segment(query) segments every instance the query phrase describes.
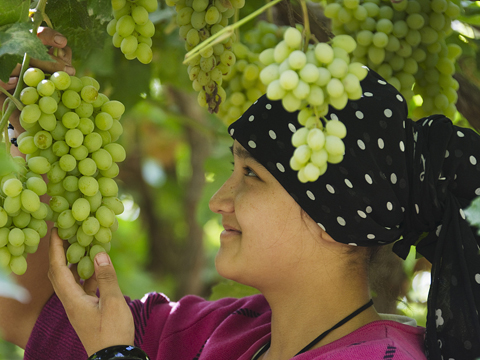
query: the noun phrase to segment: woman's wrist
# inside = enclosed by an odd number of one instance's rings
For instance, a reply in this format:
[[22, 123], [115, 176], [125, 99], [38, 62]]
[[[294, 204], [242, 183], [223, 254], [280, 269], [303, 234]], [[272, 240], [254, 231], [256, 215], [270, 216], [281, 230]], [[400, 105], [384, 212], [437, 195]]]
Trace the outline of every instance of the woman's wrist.
[[149, 360], [149, 358], [145, 352], [139, 348], [131, 345], [115, 345], [98, 351], [90, 356], [88, 360], [135, 360]]

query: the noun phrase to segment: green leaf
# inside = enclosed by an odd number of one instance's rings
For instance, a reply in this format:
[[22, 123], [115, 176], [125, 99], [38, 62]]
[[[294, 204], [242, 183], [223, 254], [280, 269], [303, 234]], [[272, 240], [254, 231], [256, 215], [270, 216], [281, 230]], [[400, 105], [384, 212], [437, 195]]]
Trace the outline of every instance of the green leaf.
[[0, 3], [0, 27], [7, 24], [11, 24], [22, 21], [28, 17], [29, 8], [30, 2], [29, 0], [2, 0]]
[[471, 225], [476, 227], [479, 228], [478, 234], [479, 233], [480, 235], [480, 197], [477, 197], [464, 212], [466, 216], [467, 219]]
[[241, 298], [247, 296], [255, 295], [261, 293], [257, 289], [235, 282], [231, 280], [225, 280], [212, 287], [212, 293], [209, 299], [212, 301], [227, 297]]
[[94, 16], [102, 21], [110, 21], [113, 17], [112, 13], [111, 0], [88, 0], [88, 8], [90, 13], [93, 13], [93, 17]]
[[468, 16], [460, 16], [459, 15], [458, 20], [466, 23], [472, 25], [480, 25], [480, 14], [478, 10], [475, 14], [473, 13]]
[[9, 173], [17, 171], [18, 169], [17, 165], [13, 160], [12, 156], [6, 152], [5, 146], [2, 143], [2, 146], [0, 146], [0, 176], [3, 176]]
[[[84, 60], [93, 48], [103, 48], [104, 40], [108, 35], [106, 32], [105, 6], [107, 6], [104, 0], [100, 1], [95, 8], [89, 8], [87, 1], [83, 0], [49, 0], [46, 7], [46, 12], [52, 22], [53, 27], [67, 37], [69, 46], [72, 50], [74, 60]], [[90, 5], [94, 3], [90, 0]]]
[[7, 25], [0, 27], [0, 57], [6, 54], [23, 56], [26, 53], [32, 57], [38, 59], [38, 60], [51, 61], [51, 59], [47, 52], [47, 48], [42, 43], [40, 39], [35, 35], [31, 33], [31, 27], [29, 23], [16, 23], [12, 25]]
[[136, 103], [141, 100], [141, 94], [149, 92], [149, 88], [152, 64], [146, 65], [141, 63], [137, 60], [128, 60], [118, 51], [116, 51], [116, 70], [117, 72], [111, 80], [112, 82], [113, 91], [110, 98], [121, 101], [127, 109], [131, 108]]
[[19, 55], [11, 55], [7, 54], [0, 57], [0, 80], [6, 83], [7, 82], [13, 70], [17, 64], [22, 62], [23, 57]]

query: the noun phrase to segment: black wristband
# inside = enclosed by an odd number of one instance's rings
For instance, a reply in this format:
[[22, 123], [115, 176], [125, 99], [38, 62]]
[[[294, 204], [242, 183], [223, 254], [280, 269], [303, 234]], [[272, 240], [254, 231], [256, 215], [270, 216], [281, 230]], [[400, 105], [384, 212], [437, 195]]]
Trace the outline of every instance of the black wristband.
[[149, 358], [145, 352], [139, 348], [131, 345], [116, 345], [101, 350], [91, 355], [87, 360], [149, 360]]

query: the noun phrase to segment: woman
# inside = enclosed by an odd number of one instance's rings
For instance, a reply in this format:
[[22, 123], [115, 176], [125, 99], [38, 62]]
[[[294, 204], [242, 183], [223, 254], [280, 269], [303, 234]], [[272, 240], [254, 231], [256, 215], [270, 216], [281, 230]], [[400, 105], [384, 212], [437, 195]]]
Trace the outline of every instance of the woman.
[[[66, 265], [63, 244], [54, 231], [51, 239], [49, 276], [56, 293], [47, 301], [26, 343], [25, 359], [146, 359], [147, 354], [152, 359], [311, 359], [424, 359], [426, 350], [430, 359], [473, 359], [480, 354], [477, 310], [480, 300], [476, 274], [480, 274], [477, 248], [478, 237], [465, 220], [461, 211], [480, 192], [479, 169], [475, 161], [480, 155], [480, 138], [472, 132], [454, 127], [449, 120], [439, 116], [416, 123], [408, 120], [405, 101], [395, 89], [371, 71], [362, 84], [364, 95], [360, 100], [350, 102], [344, 110], [330, 112], [329, 118], [339, 118], [347, 127], [345, 159], [339, 164], [333, 165], [314, 183], [301, 184], [287, 163], [294, 150], [289, 140], [298, 126], [296, 115], [283, 110], [281, 104], [262, 97], [228, 130], [233, 139], [234, 170], [231, 176], [211, 199], [210, 208], [222, 216], [221, 246], [216, 259], [216, 267], [222, 276], [258, 288], [263, 294], [241, 299], [224, 299], [210, 303], [192, 295], [173, 303], [161, 294], [152, 293], [141, 300], [125, 300], [118, 286], [109, 256], [103, 252], [95, 258], [95, 277], [80, 286]], [[412, 245], [433, 263], [433, 279], [430, 297], [425, 350], [423, 344], [425, 331], [407, 318], [379, 315], [370, 302], [367, 276], [370, 248], [402, 238], [394, 250], [404, 258]], [[101, 297], [95, 297], [97, 284]]]

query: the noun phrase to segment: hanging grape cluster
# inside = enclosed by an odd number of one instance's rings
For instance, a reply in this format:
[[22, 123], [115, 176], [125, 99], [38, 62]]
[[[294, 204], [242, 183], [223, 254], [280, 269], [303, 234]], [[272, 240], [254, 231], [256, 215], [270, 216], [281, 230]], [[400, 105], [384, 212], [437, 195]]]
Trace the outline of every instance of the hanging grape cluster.
[[[185, 47], [188, 52], [208, 38], [225, 28], [236, 11], [244, 6], [246, 0], [167, 0], [167, 5], [175, 7], [177, 13], [176, 22], [179, 27], [180, 37], [185, 40]], [[226, 98], [226, 93], [222, 85], [222, 77], [229, 74], [236, 60], [235, 56], [232, 50], [232, 45], [235, 40], [235, 33], [213, 46], [206, 47], [200, 51], [200, 55], [193, 58], [188, 63], [188, 72], [194, 90], [198, 92], [198, 103], [203, 107], [207, 107], [210, 113], [217, 113], [220, 105]]]
[[254, 28], [246, 32], [242, 37], [242, 42], [237, 42], [233, 44], [233, 51], [237, 60], [233, 66], [231, 72], [223, 77], [223, 85], [226, 91], [226, 99], [221, 105], [217, 114], [226, 124], [230, 124], [239, 118], [259, 97], [265, 93], [266, 87], [260, 79], [260, 72], [265, 66], [259, 59], [259, 54], [265, 49], [275, 47], [283, 38], [283, 33], [287, 27], [281, 27], [264, 21], [260, 21], [256, 23]]
[[153, 55], [151, 50], [152, 44], [152, 37], [156, 31], [153, 23], [149, 18], [149, 13], [153, 12], [158, 8], [157, 0], [111, 0], [113, 11], [114, 19], [111, 20], [107, 26], [107, 33], [112, 37], [112, 41], [114, 46], [121, 49], [122, 52], [128, 60], [138, 59], [141, 63], [146, 64], [151, 63]]
[[414, 115], [419, 118], [434, 113], [442, 113], [451, 118], [455, 115], [458, 83], [453, 77], [455, 70], [454, 60], [461, 54], [460, 46], [453, 44], [446, 44], [445, 38], [452, 31], [450, 22], [460, 14], [460, 8], [452, 0], [402, 0], [401, 2], [360, 0], [337, 0], [328, 4], [325, 9], [325, 15], [332, 19], [332, 29], [334, 34], [348, 34], [354, 37], [358, 44], [353, 54], [354, 60], [365, 64], [377, 72], [400, 91], [408, 101], [415, 95], [420, 95], [424, 103], [414, 110]]
[[[26, 86], [20, 94], [20, 101], [25, 105], [20, 115], [20, 123], [25, 130], [17, 139], [19, 150], [26, 155], [26, 163], [22, 172], [18, 174], [7, 174], [1, 178], [0, 237], [0, 263], [19, 275], [26, 271], [25, 254], [35, 252], [39, 241], [47, 232], [45, 219], [54, 221], [60, 237], [70, 243], [66, 253], [68, 262], [78, 263], [77, 272], [84, 280], [94, 274], [93, 259], [97, 252], [109, 250], [112, 234], [118, 227], [116, 216], [123, 212], [123, 204], [118, 198], [118, 187], [114, 179], [120, 173], [117, 163], [124, 160], [126, 156], [124, 148], [116, 142], [123, 131], [120, 119], [125, 109], [122, 103], [109, 100], [107, 96], [99, 92], [100, 86], [95, 79], [87, 76], [79, 78], [60, 71], [47, 76], [38, 68], [28, 68], [23, 77]], [[45, 193], [51, 198], [48, 205], [40, 202], [39, 197]], [[42, 176], [48, 177], [48, 185]]]
[[[20, 275], [24, 273], [27, 267], [26, 258], [26, 254], [36, 252], [41, 238], [47, 234], [47, 225], [45, 221], [49, 213], [49, 209], [47, 205], [41, 202], [39, 196], [44, 195], [47, 190], [46, 184], [42, 177], [33, 173], [27, 173], [26, 165], [23, 157], [15, 157], [19, 170], [17, 173], [3, 174], [0, 179], [0, 266], [13, 272]], [[26, 178], [25, 184], [17, 178]]]
[[275, 48], [264, 50], [260, 56], [260, 60], [267, 66], [261, 71], [260, 78], [267, 87], [266, 96], [272, 100], [281, 100], [284, 108], [290, 112], [300, 110], [298, 117], [299, 123], [304, 126], [296, 131], [292, 138], [292, 142], [296, 149], [290, 162], [291, 169], [298, 171], [298, 177], [301, 182], [314, 181], [327, 170], [327, 163], [338, 163], [342, 161], [345, 148], [342, 139], [346, 134], [346, 130], [343, 124], [338, 119], [326, 121], [325, 127], [320, 119], [328, 113], [329, 105], [337, 109], [344, 109], [349, 99], [356, 100], [362, 96], [360, 81], [366, 76], [367, 70], [361, 63], [349, 61], [356, 46], [355, 40], [347, 35], [336, 36], [332, 41], [332, 45], [325, 43], [309, 44], [305, 53], [302, 49], [304, 45], [301, 32], [297, 28], [289, 27], [284, 34], [284, 38]]

